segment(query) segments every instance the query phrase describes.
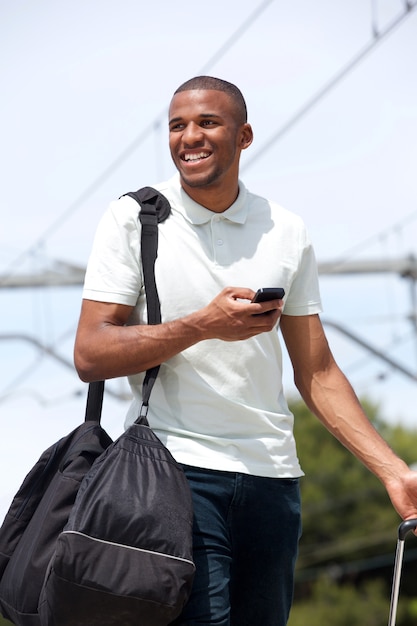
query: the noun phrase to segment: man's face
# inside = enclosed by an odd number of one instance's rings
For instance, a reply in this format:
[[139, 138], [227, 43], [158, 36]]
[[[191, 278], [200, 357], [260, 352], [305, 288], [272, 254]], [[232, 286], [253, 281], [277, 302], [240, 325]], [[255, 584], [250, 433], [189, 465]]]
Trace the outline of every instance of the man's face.
[[239, 124], [233, 100], [227, 93], [215, 90], [189, 90], [174, 95], [169, 109], [169, 143], [172, 158], [180, 174], [182, 186], [186, 189], [221, 189], [223, 185], [237, 185], [240, 152], [252, 142], [252, 132], [249, 124]]

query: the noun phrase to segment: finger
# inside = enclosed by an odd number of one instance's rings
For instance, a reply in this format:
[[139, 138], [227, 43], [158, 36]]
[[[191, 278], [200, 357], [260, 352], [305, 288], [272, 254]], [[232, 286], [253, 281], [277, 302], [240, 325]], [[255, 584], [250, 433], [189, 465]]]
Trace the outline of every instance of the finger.
[[257, 303], [251, 303], [251, 315], [264, 315], [270, 313], [274, 311], [282, 311], [282, 306], [283, 300], [272, 300], [267, 302]]

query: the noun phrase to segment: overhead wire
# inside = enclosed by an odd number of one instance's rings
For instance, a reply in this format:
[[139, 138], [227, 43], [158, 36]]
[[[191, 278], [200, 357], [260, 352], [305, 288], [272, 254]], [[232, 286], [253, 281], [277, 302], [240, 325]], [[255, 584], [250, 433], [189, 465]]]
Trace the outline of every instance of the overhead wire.
[[[411, 13], [417, 6], [417, 2], [406, 1], [404, 11], [389, 24], [385, 29], [376, 31], [374, 26], [374, 38], [363, 48], [338, 72], [323, 86], [279, 129], [274, 133], [270, 137], [241, 167], [242, 172], [248, 169], [260, 158], [279, 140], [284, 136], [332, 90], [340, 82], [381, 43], [383, 39], [393, 32]], [[166, 107], [155, 119], [142, 130], [139, 134], [104, 170], [63, 212], [57, 219], [52, 222], [30, 247], [21, 253], [8, 267], [0, 280], [0, 284], [5, 282], [16, 267], [25, 259], [27, 255], [35, 251], [50, 236], [63, 225], [68, 218], [83, 205], [136, 150], [161, 123], [166, 116]], [[226, 54], [235, 43], [274, 0], [265, 0], [262, 4], [253, 11], [201, 69], [199, 73], [204, 73]], [[417, 217], [417, 210], [412, 215]]]
[[[20, 253], [10, 264], [0, 279], [0, 284], [4, 283], [7, 279], [26, 257], [37, 250], [45, 241], [49, 237], [64, 224], [67, 219], [84, 204], [86, 200], [94, 194], [108, 179], [137, 149], [148, 136], [160, 125], [161, 121], [166, 118], [167, 108], [163, 109], [151, 123], [146, 126], [126, 147], [82, 192], [44, 231], [29, 248]], [[253, 24], [274, 0], [264, 0], [243, 22], [226, 41], [205, 64], [199, 73], [204, 73], [226, 54], [226, 53]]]
[[[288, 132], [312, 109], [378, 45], [405, 20], [417, 6], [417, 2], [407, 1], [405, 5], [404, 12], [397, 17], [383, 30], [374, 33], [374, 38], [361, 50], [334, 76], [323, 86], [277, 131], [240, 167], [242, 172], [248, 169]], [[27, 255], [35, 251], [50, 236], [104, 184], [108, 179], [137, 149], [148, 136], [160, 126], [161, 120], [165, 118], [167, 109], [163, 109], [153, 121], [144, 128], [139, 134], [104, 170], [63, 212], [57, 219], [52, 222], [30, 247], [21, 253], [9, 266], [6, 271], [0, 279], [0, 284], [5, 282], [16, 267], [25, 259]], [[226, 54], [229, 50], [263, 12], [273, 0], [264, 0], [262, 4], [256, 8], [201, 69], [199, 73], [204, 73]]]
[[[33, 345], [38, 350], [39, 355], [35, 362], [39, 363], [45, 355], [51, 357], [67, 368], [74, 371], [74, 366], [72, 361], [59, 354], [52, 345], [45, 345], [35, 337], [22, 333], [17, 333], [13, 334], [0, 334], [0, 341], [6, 340], [11, 341], [23, 341]], [[131, 398], [130, 393], [129, 395], [117, 393], [107, 386], [106, 391], [111, 395], [119, 399], [125, 400]], [[7, 393], [10, 393], [14, 386], [23, 379], [23, 375], [20, 375], [18, 380], [9, 384], [6, 388]], [[25, 368], [24, 372], [29, 372], [31, 366]], [[0, 395], [0, 401], [4, 396]]]
[[364, 239], [353, 246], [345, 250], [341, 256], [341, 257], [332, 263], [332, 268], [336, 269], [349, 259], [364, 250], [367, 250], [373, 244], [384, 238], [386, 238], [394, 233], [398, 234], [400, 232], [404, 230], [406, 226], [417, 220], [417, 209], [412, 211], [407, 215], [392, 224], [388, 227]]
[[382, 40], [396, 29], [411, 13], [417, 6], [417, 2], [413, 3], [409, 2], [405, 11], [391, 21], [392, 22], [366, 45], [340, 70], [308, 100], [283, 126], [270, 136], [268, 140], [242, 165], [241, 171], [247, 170], [250, 167], [259, 159], [265, 156], [266, 152], [270, 150], [273, 145], [284, 136], [309, 112], [338, 84], [366, 58], [374, 48], [381, 44]]

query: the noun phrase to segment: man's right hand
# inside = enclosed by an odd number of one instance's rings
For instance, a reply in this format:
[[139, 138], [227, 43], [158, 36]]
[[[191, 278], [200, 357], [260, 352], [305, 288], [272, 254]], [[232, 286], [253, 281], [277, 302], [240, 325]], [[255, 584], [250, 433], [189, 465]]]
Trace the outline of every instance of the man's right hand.
[[250, 289], [234, 287], [227, 287], [220, 292], [206, 307], [198, 312], [202, 317], [200, 326], [207, 334], [206, 338], [215, 338], [227, 341], [244, 340], [264, 332], [269, 332], [275, 327], [282, 313], [283, 300], [273, 300], [261, 303], [254, 303], [250, 302], [256, 293]]

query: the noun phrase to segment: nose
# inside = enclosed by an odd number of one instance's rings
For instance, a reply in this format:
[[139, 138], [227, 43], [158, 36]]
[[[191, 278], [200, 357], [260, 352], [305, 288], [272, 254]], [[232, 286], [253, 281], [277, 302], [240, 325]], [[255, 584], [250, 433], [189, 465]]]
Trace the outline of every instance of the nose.
[[199, 125], [194, 122], [189, 122], [184, 129], [182, 137], [185, 145], [195, 145], [203, 141], [203, 129]]

